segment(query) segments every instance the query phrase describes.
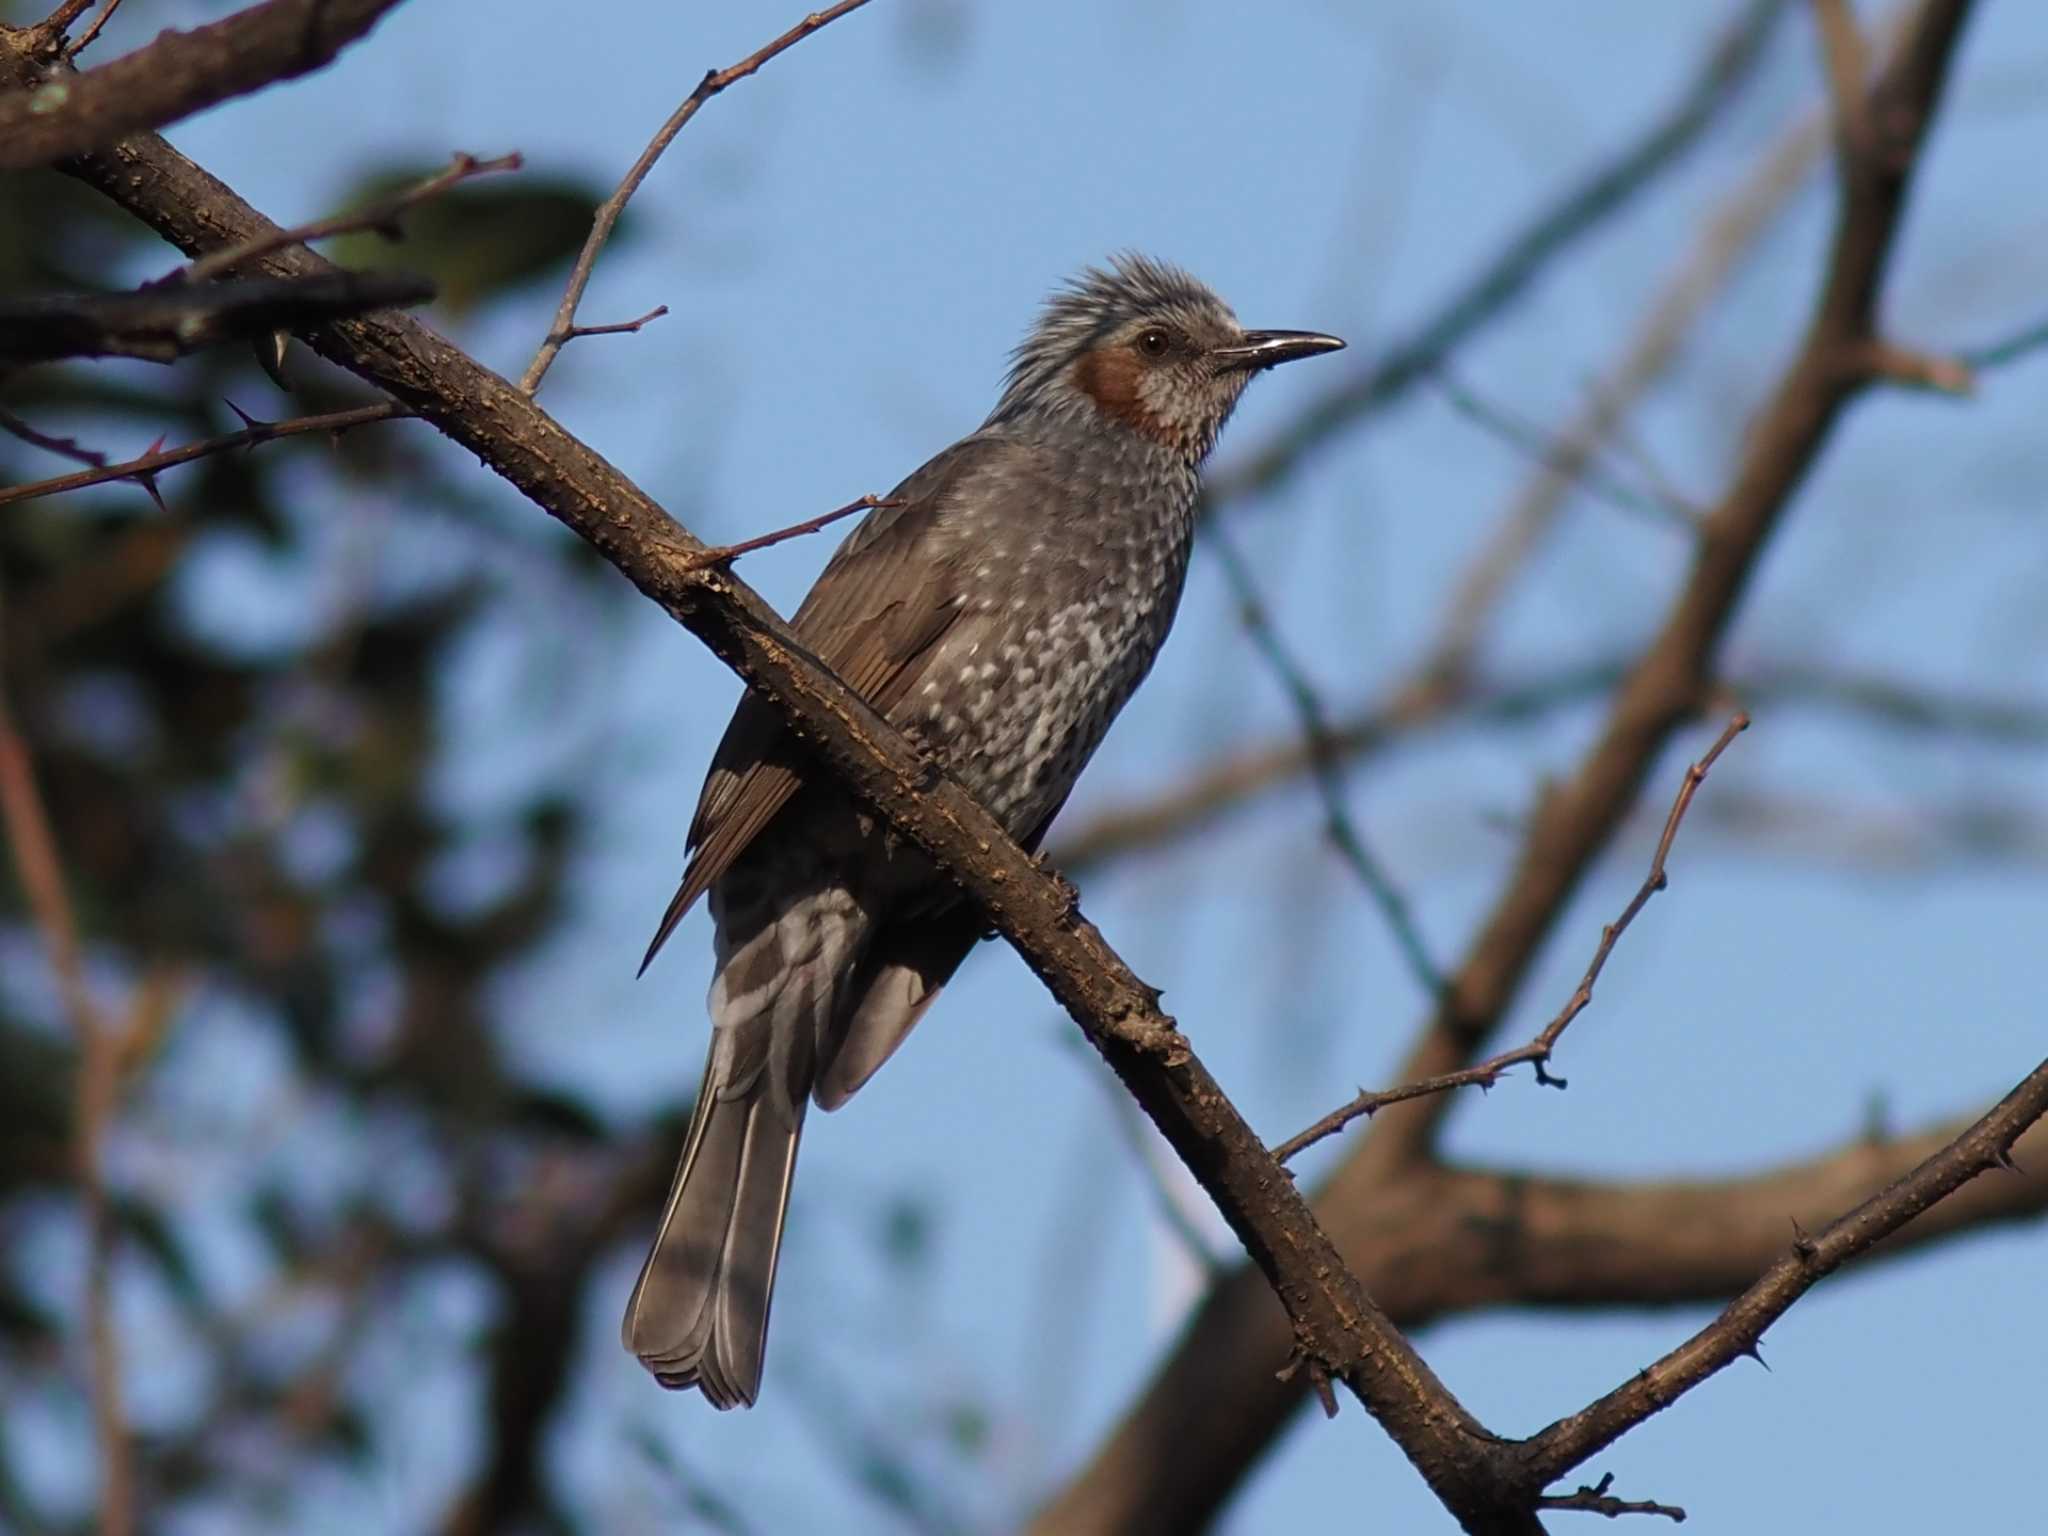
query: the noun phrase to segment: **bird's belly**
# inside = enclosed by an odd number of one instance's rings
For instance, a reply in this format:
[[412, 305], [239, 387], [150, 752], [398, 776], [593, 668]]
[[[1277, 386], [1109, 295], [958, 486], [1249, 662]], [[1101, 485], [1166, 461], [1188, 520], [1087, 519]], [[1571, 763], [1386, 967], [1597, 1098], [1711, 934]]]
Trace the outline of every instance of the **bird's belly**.
[[941, 762], [1017, 837], [1036, 831], [1065, 798], [1118, 712], [1150, 668], [1170, 620], [1170, 604], [1135, 602], [1121, 589], [1107, 597], [1081, 601], [1037, 617], [993, 643], [985, 639], [928, 679], [916, 732]]

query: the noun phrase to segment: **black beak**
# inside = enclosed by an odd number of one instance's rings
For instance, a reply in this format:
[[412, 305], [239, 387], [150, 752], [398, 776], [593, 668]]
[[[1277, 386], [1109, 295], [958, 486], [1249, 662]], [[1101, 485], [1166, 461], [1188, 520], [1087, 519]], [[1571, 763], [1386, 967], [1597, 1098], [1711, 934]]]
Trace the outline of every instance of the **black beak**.
[[1209, 356], [1219, 371], [1243, 370], [1252, 371], [1263, 370], [1284, 363], [1342, 349], [1347, 345], [1343, 340], [1326, 334], [1291, 330], [1260, 330], [1245, 332], [1238, 344], [1211, 350]]

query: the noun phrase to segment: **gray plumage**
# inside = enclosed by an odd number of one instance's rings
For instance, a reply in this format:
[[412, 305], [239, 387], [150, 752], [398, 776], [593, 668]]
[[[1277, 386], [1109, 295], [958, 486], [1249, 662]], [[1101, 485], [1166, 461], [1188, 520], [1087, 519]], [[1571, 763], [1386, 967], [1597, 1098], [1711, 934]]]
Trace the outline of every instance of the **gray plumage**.
[[[1245, 332], [1217, 296], [1177, 268], [1127, 255], [1107, 270], [1090, 269], [1052, 299], [1015, 355], [1002, 397], [983, 426], [907, 478], [841, 545], [791, 621], [796, 635], [890, 721], [923, 745], [1027, 847], [1036, 847], [1114, 718], [1150, 668], [1175, 614], [1190, 554], [1200, 466], [1253, 372], [1343, 345], [1313, 332]], [[715, 755], [688, 840], [693, 857], [647, 956], [707, 891], [717, 931], [710, 1056], [666, 1211], [624, 1319], [623, 1340], [665, 1387], [697, 1386], [719, 1408], [752, 1403], [759, 1389], [770, 1300], [801, 1125], [809, 1102], [836, 1109], [890, 1056], [959, 965], [985, 925], [952, 884], [811, 763], [768, 704], [748, 693]]]

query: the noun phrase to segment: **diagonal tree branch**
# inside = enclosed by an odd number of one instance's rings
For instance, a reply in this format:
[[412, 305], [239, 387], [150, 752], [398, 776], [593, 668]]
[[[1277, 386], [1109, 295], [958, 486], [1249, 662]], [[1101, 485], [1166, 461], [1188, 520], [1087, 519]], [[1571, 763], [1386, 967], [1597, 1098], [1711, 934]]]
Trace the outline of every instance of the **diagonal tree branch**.
[[[1388, 1429], [1439, 1496], [1473, 1531], [1538, 1531], [1532, 1511], [1501, 1504], [1499, 1444], [1457, 1401], [1356, 1283], [1293, 1186], [1157, 1004], [1158, 992], [1137, 978], [1072, 904], [1071, 888], [1039, 867], [988, 814], [793, 640], [775, 614], [744, 584], [705, 560], [705, 547], [625, 477], [557, 424], [526, 395], [418, 323], [396, 316], [344, 321], [306, 337], [322, 354], [378, 386], [473, 452], [530, 499], [571, 528], [777, 706], [831, 770], [955, 876], [1077, 1021], [1210, 1194], [1282, 1299], [1312, 1378], [1342, 1380]], [[104, 154], [82, 156], [59, 167], [93, 185], [194, 257], [223, 244], [260, 239], [275, 228], [225, 186], [152, 135], [137, 135]], [[329, 271], [329, 263], [301, 246], [261, 257], [258, 269], [283, 278]], [[0, 38], [0, 82], [15, 83], [35, 66]]]
[[1711, 1324], [1613, 1392], [1528, 1440], [1521, 1449], [1529, 1482], [1540, 1487], [1569, 1471], [1737, 1359], [1754, 1353], [1764, 1331], [1821, 1279], [1891, 1235], [1974, 1178], [1993, 1169], [2016, 1169], [2011, 1153], [2019, 1138], [2048, 1112], [2048, 1061], [2044, 1061], [1976, 1124], [1903, 1177], [1810, 1237], [1797, 1228], [1789, 1249]]
[[[1549, 1479], [1571, 1469], [1578, 1442], [1560, 1437], [1537, 1456], [1495, 1438], [1459, 1405], [1365, 1293], [1295, 1192], [1142, 984], [1071, 905], [1071, 890], [1036, 868], [977, 803], [931, 767], [842, 683], [799, 648], [754, 593], [709, 562], [703, 545], [514, 387], [405, 318], [340, 321], [309, 336], [315, 347], [429, 420], [590, 543], [775, 704], [828, 767], [955, 876], [1076, 1019], [1224, 1212], [1287, 1311], [1309, 1383], [1340, 1379], [1367, 1404], [1466, 1530], [1538, 1532], [1535, 1508]], [[1844, 222], [1877, 248], [1839, 256], [1814, 332], [1787, 382], [1750, 465], [1707, 527], [1692, 586], [1672, 618], [1680, 637], [1654, 646], [1616, 707], [1624, 773], [1584, 856], [1588, 859], [1620, 816], [1656, 747], [1697, 700], [1707, 656], [1760, 545], [1835, 415], [1869, 376], [1869, 357], [1876, 338], [1870, 312], [1913, 157], [1967, 2], [1931, 0], [1920, 40], [1925, 54], [1877, 118], [1900, 143], [1872, 156], [1871, 175], [1850, 177]], [[65, 165], [192, 253], [265, 236], [274, 227], [159, 140], [143, 135]], [[261, 260], [263, 270], [284, 278], [330, 270], [312, 253], [289, 247]], [[17, 77], [21, 61], [0, 35], [0, 77]], [[1462, 1050], [1477, 1028], [1434, 1029]], [[1557, 895], [1567, 896], [1580, 871], [1571, 870]]]
[[186, 32], [167, 30], [152, 43], [86, 74], [76, 73], [65, 57], [63, 28], [6, 28], [11, 51], [27, 51], [48, 74], [33, 87], [0, 97], [0, 171], [36, 167], [109, 145], [131, 132], [163, 126], [212, 105], [321, 68], [350, 43], [364, 36], [400, 0], [269, 0], [218, 22]]

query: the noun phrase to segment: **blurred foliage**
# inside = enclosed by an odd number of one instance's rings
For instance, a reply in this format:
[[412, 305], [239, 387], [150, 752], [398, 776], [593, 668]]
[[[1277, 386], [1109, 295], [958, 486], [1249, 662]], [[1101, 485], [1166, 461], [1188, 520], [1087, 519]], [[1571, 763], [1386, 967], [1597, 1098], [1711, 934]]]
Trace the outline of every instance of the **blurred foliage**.
[[[552, 931], [586, 816], [566, 784], [543, 784], [480, 813], [434, 788], [448, 750], [445, 698], [451, 661], [493, 620], [537, 610], [536, 588], [566, 623], [617, 603], [622, 591], [570, 540], [536, 537], [481, 558], [447, 521], [492, 517], [470, 468], [412, 423], [216, 456], [160, 477], [161, 507], [136, 484], [117, 484], [11, 507], [0, 521], [0, 679], [41, 781], [100, 999], [131, 1034], [122, 1126], [109, 1152], [121, 1232], [121, 1305], [168, 1312], [203, 1359], [195, 1387], [139, 1409], [143, 1497], [158, 1512], [234, 1510], [258, 1527], [312, 1462], [374, 1455], [395, 1433], [358, 1382], [352, 1355], [375, 1345], [383, 1310], [455, 1263], [522, 1326], [543, 1315], [562, 1342], [529, 1339], [522, 1360], [564, 1362], [593, 1220], [572, 1165], [579, 1155], [611, 1157], [585, 1108], [528, 1095], [500, 1066], [487, 987]], [[75, 1204], [52, 1196], [72, 1179], [73, 1048], [12, 875], [0, 894], [0, 1522], [66, 1530], [87, 1519], [62, 1474], [21, 1451], [38, 1416], [80, 1414], [75, 1339]], [[0, 380], [0, 408], [108, 458], [235, 427], [226, 398], [276, 418], [357, 402], [351, 383], [308, 358], [293, 365], [298, 398], [282, 402], [245, 352], [230, 350], [165, 368], [96, 365], [26, 370]], [[411, 216], [404, 260], [433, 267], [460, 311], [565, 263], [596, 200], [586, 188], [529, 183], [471, 188]], [[113, 286], [136, 265], [176, 260], [151, 234], [64, 178], [38, 173], [0, 179], [0, 291]], [[542, 1508], [533, 1430], [477, 1477], [487, 1525]], [[286, 1124], [248, 1131], [221, 1119], [237, 1097], [324, 1123], [348, 1143], [310, 1175]], [[43, 478], [75, 467], [43, 447], [0, 434], [0, 484]], [[481, 842], [498, 856], [451, 895], [447, 863]], [[435, 516], [398, 523], [373, 509], [397, 500]]]
[[[456, 315], [564, 266], [579, 251], [603, 196], [576, 182], [527, 172], [511, 177], [498, 176], [462, 183], [409, 209], [402, 218], [402, 239], [395, 243], [370, 230], [341, 237], [326, 247], [333, 260], [352, 268], [384, 267], [424, 273], [437, 283], [442, 309]], [[341, 211], [360, 209], [399, 194], [446, 169], [445, 163], [379, 169], [360, 180], [342, 201]], [[629, 207], [614, 226], [608, 250], [634, 239], [639, 224]]]

